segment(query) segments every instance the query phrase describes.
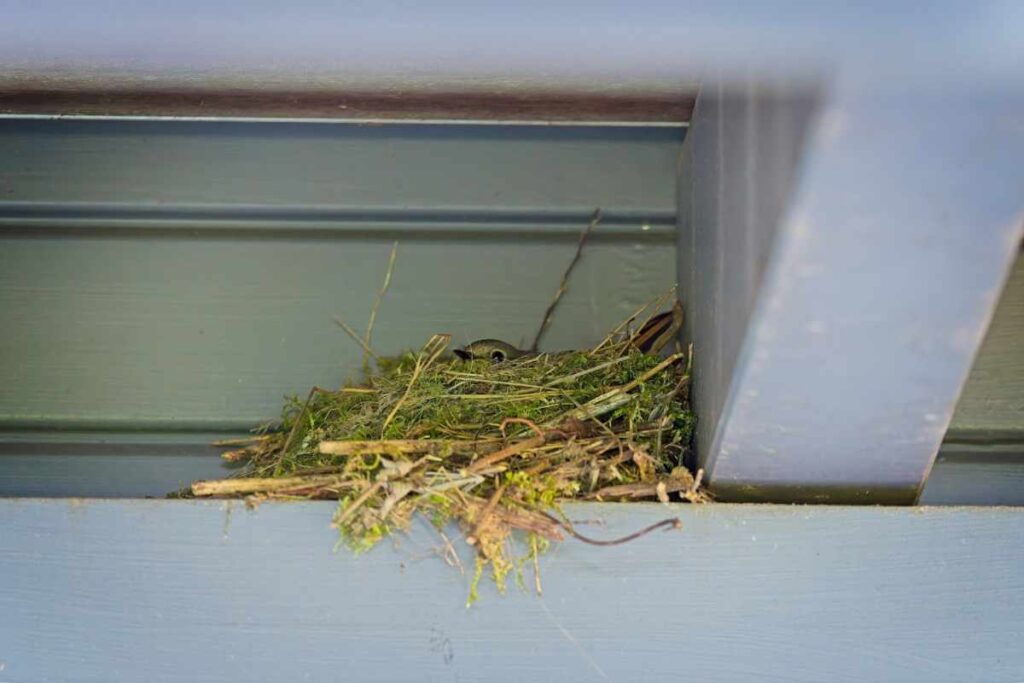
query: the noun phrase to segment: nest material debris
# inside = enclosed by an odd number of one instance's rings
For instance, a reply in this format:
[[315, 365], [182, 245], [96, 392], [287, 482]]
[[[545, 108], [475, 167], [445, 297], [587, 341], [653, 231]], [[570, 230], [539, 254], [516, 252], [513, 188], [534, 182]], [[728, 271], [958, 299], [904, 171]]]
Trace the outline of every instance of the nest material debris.
[[[580, 534], [560, 511], [559, 500], [708, 500], [698, 481], [682, 464], [695, 424], [688, 400], [690, 358], [678, 352], [663, 358], [638, 351], [628, 321], [592, 349], [550, 354], [542, 352], [499, 363], [482, 360], [463, 361], [447, 355], [448, 335], [434, 335], [420, 351], [378, 360], [379, 369], [360, 385], [331, 390], [314, 388], [306, 401], [290, 399], [277, 426], [264, 428], [250, 438], [226, 442], [225, 460], [246, 462], [240, 477], [192, 484], [193, 496], [242, 497], [253, 503], [265, 500], [330, 499], [339, 501], [333, 522], [344, 542], [357, 552], [367, 550], [390, 534], [407, 529], [416, 514], [423, 514], [439, 529], [455, 520], [478, 553], [473, 588], [488, 567], [501, 590], [510, 572], [518, 571], [551, 543], [569, 536], [602, 546], [632, 539], [597, 541]], [[526, 554], [517, 558], [511, 539], [514, 531], [525, 532]], [[679, 525], [673, 518], [641, 531]]]

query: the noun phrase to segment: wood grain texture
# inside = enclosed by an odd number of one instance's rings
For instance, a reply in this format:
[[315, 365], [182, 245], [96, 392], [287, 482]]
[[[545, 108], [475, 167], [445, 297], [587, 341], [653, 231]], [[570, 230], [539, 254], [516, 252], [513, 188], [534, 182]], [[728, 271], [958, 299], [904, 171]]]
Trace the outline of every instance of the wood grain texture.
[[[334, 680], [519, 681], [655, 681], [685, 678], [720, 681], [1019, 681], [1024, 674], [1020, 637], [1024, 629], [1024, 512], [1011, 509], [910, 509], [726, 506], [676, 508], [684, 529], [655, 534], [624, 547], [601, 549], [565, 542], [543, 564], [545, 595], [542, 600], [514, 589], [503, 598], [486, 586], [479, 606], [464, 608], [468, 579], [431, 554], [439, 539], [426, 527], [360, 558], [332, 551], [331, 504], [264, 505], [254, 512], [220, 502], [0, 501], [0, 578], [0, 655], [4, 681], [109, 681]], [[593, 533], [612, 536], [667, 516], [658, 505], [580, 505], [569, 508], [570, 517], [603, 520]]]

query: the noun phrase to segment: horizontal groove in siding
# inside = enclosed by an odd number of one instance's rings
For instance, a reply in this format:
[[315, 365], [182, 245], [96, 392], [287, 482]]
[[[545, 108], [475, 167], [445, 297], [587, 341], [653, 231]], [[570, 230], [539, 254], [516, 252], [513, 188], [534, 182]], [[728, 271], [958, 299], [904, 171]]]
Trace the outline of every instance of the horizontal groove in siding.
[[[30, 236], [34, 234], [123, 235], [135, 233], [146, 237], [187, 233], [189, 237], [215, 236], [322, 237], [353, 235], [403, 235], [412, 237], [527, 236], [545, 239], [575, 237], [590, 220], [595, 207], [573, 209], [485, 207], [407, 207], [270, 206], [260, 205], [176, 205], [72, 202], [0, 202], [0, 236]], [[602, 220], [593, 235], [595, 239], [675, 238], [676, 216], [674, 210], [602, 209]]]
[[[101, 438], [105, 441], [136, 438], [132, 435], [146, 435], [146, 439], [154, 438], [176, 441], [183, 435], [210, 434], [237, 435], [251, 432], [260, 422], [265, 422], [267, 418], [259, 416], [237, 419], [212, 417], [208, 419], [166, 417], [138, 418], [114, 418], [106, 416], [71, 416], [58, 414], [49, 416], [32, 416], [0, 415], [0, 450], [6, 444], [12, 443], [57, 441], [64, 442], [73, 441], [83, 435], [87, 435], [86, 442]], [[190, 435], [187, 442], [193, 442]]]

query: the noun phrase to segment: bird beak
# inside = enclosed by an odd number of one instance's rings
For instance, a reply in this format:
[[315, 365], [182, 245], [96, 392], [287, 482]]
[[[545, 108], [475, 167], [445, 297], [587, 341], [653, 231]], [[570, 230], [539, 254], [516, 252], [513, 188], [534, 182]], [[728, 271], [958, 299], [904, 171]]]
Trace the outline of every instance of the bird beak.
[[457, 348], [452, 350], [459, 359], [467, 361], [473, 359], [473, 355], [469, 352], [464, 349]]

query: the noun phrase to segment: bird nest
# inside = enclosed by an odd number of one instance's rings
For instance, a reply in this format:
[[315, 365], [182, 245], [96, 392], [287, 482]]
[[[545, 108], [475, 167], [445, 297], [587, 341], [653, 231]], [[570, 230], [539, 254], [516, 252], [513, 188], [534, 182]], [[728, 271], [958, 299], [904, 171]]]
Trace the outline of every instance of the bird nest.
[[[552, 543], [568, 537], [604, 546], [630, 539], [591, 539], [575, 529], [558, 505], [565, 500], [623, 501], [644, 499], [701, 502], [708, 499], [683, 463], [695, 424], [688, 400], [691, 358], [678, 351], [666, 357], [641, 350], [653, 316], [645, 324], [633, 316], [593, 348], [561, 353], [533, 353], [502, 361], [448, 354], [449, 336], [436, 334], [419, 351], [378, 361], [379, 368], [358, 385], [329, 390], [315, 387], [304, 402], [294, 398], [286, 405], [280, 423], [246, 439], [221, 444], [234, 448], [223, 455], [229, 461], [246, 461], [241, 476], [224, 480], [196, 482], [191, 488], [192, 496], [239, 497], [255, 502], [266, 500], [327, 499], [339, 501], [333, 521], [344, 542], [356, 551], [365, 551], [396, 531], [406, 530], [416, 515], [424, 515], [439, 530], [453, 562], [458, 560], [443, 529], [454, 521], [477, 552], [471, 600], [480, 578], [488, 568], [501, 590], [511, 572], [519, 571]], [[642, 531], [679, 525], [671, 518]]]

